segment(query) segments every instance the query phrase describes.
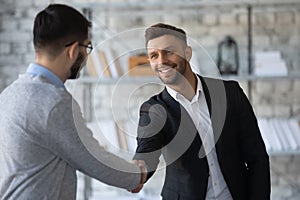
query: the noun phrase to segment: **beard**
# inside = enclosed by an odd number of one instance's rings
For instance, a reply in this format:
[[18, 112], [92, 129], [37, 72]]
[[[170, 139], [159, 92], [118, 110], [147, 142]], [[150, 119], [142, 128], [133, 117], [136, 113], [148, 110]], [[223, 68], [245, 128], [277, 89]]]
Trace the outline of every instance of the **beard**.
[[171, 63], [164, 66], [166, 66], [171, 68], [176, 71], [175, 72], [174, 74], [168, 77], [166, 77], [159, 75], [160, 80], [165, 84], [168, 85], [176, 85], [180, 83], [184, 77], [184, 74], [186, 70], [186, 60], [183, 59], [180, 63], [176, 64], [175, 63]]
[[84, 56], [80, 51], [75, 61], [70, 70], [71, 72], [71, 74], [68, 79], [76, 79], [80, 76], [80, 72], [82, 68], [85, 64], [85, 58]]

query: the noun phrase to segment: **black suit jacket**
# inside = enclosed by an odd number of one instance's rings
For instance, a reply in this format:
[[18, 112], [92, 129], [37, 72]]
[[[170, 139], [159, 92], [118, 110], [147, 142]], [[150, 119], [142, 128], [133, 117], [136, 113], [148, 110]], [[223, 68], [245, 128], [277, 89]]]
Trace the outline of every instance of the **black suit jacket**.
[[[261, 200], [270, 199], [270, 181], [269, 158], [257, 124], [257, 121], [251, 106], [247, 98], [236, 81], [226, 81], [208, 78], [200, 77], [211, 118], [219, 164], [225, 180], [233, 199], [246, 200]], [[138, 131], [138, 145], [134, 159], [140, 159], [145, 160], [149, 172], [148, 179], [152, 176], [157, 167], [161, 153], [166, 163], [166, 175], [162, 193], [163, 198], [167, 200], [200, 200], [205, 199], [209, 172], [207, 161], [200, 137], [192, 120], [185, 109], [175, 100], [171, 97], [165, 88], [161, 93], [152, 97], [147, 101], [143, 103], [140, 109], [140, 115]]]

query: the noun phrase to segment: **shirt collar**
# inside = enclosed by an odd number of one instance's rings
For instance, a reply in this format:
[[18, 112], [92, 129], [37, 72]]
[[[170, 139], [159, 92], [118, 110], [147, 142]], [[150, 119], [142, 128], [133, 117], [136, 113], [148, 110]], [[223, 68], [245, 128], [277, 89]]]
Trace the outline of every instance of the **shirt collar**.
[[[203, 90], [202, 84], [200, 79], [197, 74], [196, 76], [197, 80], [197, 87], [195, 96], [193, 98], [192, 102], [196, 100], [198, 100], [199, 97]], [[180, 97], [181, 99], [184, 98], [184, 99], [186, 98], [175, 90], [171, 88], [168, 86], [166, 86], [167, 91], [174, 99], [178, 101]]]
[[46, 68], [40, 65], [35, 63], [31, 63], [27, 69], [26, 73], [31, 74], [35, 76], [42, 76], [47, 79], [50, 83], [56, 86], [61, 88], [65, 88], [64, 84], [60, 78], [52, 72]]

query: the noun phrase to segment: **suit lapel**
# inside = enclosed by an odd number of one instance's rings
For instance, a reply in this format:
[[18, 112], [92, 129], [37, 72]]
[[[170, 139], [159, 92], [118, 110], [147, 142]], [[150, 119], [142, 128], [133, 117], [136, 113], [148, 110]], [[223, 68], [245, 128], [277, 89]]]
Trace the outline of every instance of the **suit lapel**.
[[[193, 122], [193, 121], [184, 107], [180, 105], [180, 103], [175, 100], [167, 91], [165, 87], [164, 90], [162, 92], [162, 96], [163, 100], [166, 104], [171, 115], [175, 117], [174, 118], [176, 122], [174, 123], [183, 123], [179, 125], [181, 126], [179, 127], [184, 127], [184, 130], [180, 130], [188, 134], [192, 137], [194, 138], [196, 137], [197, 144], [201, 146], [203, 144], [202, 143], [201, 139]], [[185, 136], [188, 137], [188, 136], [189, 135]]]
[[[216, 149], [218, 157], [221, 156], [222, 150], [222, 140], [219, 140], [224, 126], [227, 106], [227, 102], [224, 81], [210, 78], [203, 77], [198, 75], [202, 84], [203, 90], [206, 100], [211, 119], [214, 137], [216, 144]], [[171, 96], [167, 91], [165, 87], [161, 96], [162, 97], [161, 101], [167, 106], [170, 113], [174, 118], [175, 123], [185, 123], [185, 125], [188, 129], [183, 130], [184, 133], [191, 133], [190, 137], [191, 135], [194, 139], [195, 135], [194, 133], [196, 128], [192, 120], [185, 109], [175, 100]], [[202, 145], [202, 141], [197, 131], [196, 138], [197, 144], [201, 147]], [[185, 120], [181, 120], [181, 117], [185, 118]]]
[[222, 140], [220, 140], [220, 137], [224, 126], [226, 114], [227, 107], [227, 103], [225, 87], [225, 82], [222, 80], [215, 79], [203, 77], [199, 76], [202, 84], [209, 111], [211, 118], [212, 125], [214, 137], [216, 144], [216, 148], [218, 156], [221, 155], [222, 149], [221, 151], [222, 145]]
[[198, 75], [200, 79], [203, 89], [203, 90], [207, 104], [209, 112], [210, 116], [211, 114], [211, 99], [209, 91], [204, 79], [202, 76]]

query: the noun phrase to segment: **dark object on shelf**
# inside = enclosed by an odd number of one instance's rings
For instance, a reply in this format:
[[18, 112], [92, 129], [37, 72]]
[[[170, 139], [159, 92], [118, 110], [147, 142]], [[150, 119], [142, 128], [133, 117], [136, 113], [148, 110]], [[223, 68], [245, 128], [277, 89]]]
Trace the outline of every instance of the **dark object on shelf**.
[[226, 36], [218, 45], [218, 51], [217, 66], [221, 74], [237, 74], [238, 72], [239, 66], [238, 47], [238, 46], [235, 40], [230, 36]]

